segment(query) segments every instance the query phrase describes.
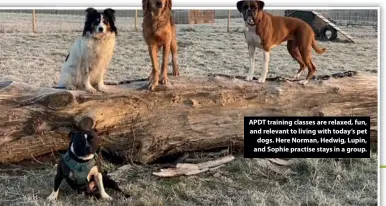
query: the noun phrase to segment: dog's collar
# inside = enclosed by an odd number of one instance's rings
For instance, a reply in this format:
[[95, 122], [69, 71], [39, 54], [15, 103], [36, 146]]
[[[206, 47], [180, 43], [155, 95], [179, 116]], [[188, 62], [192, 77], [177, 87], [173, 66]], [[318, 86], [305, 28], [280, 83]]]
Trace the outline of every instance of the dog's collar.
[[[72, 154], [74, 153], [69, 150], [71, 149], [68, 149], [66, 153], [68, 156], [70, 158], [78, 163], [86, 163], [92, 160], [93, 159], [88, 160], [84, 160], [79, 158], [74, 154]], [[94, 158], [95, 158], [97, 154], [95, 152], [94, 154]]]
[[70, 171], [72, 171], [74, 180], [78, 185], [83, 185], [87, 183], [87, 176], [90, 171], [92, 167], [96, 165], [96, 161], [97, 155], [95, 152], [94, 157], [95, 158], [88, 160], [82, 160], [78, 158], [69, 150], [67, 150], [67, 151], [62, 157], [65, 164], [69, 167]]
[[260, 24], [261, 20], [262, 19], [256, 19], [256, 21], [254, 21], [254, 26], [256, 26]]

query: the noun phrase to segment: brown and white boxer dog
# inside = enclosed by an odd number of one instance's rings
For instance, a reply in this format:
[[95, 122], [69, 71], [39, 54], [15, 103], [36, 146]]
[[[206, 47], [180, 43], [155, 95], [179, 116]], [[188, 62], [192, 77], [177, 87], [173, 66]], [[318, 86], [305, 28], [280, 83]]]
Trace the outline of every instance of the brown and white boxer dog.
[[237, 2], [237, 9], [242, 14], [245, 24], [245, 36], [248, 46], [250, 66], [246, 80], [248, 81], [252, 80], [255, 68], [255, 48], [261, 48], [264, 52], [264, 63], [263, 70], [259, 79], [258, 80], [259, 83], [264, 83], [267, 76], [271, 49], [285, 41], [287, 41], [287, 48], [290, 55], [299, 63], [300, 68], [294, 78], [299, 78], [306, 66], [308, 69], [308, 74], [305, 80], [298, 81], [299, 83], [305, 85], [313, 78], [316, 72], [316, 68], [312, 61], [312, 47], [318, 54], [322, 54], [327, 50], [324, 48], [319, 48], [316, 43], [314, 31], [307, 23], [299, 19], [290, 17], [275, 16], [263, 11], [265, 3], [259, 0], [243, 0]]
[[[99, 147], [100, 139], [96, 132], [90, 130], [86, 131], [71, 131], [69, 134], [70, 139], [69, 147], [66, 153], [61, 157], [57, 167], [57, 172], [54, 181], [54, 187], [52, 192], [46, 199], [50, 201], [54, 201], [58, 198], [59, 188], [63, 179], [65, 179], [71, 188], [79, 193], [83, 192], [87, 195], [93, 195], [104, 199], [111, 200], [113, 199], [106, 193], [105, 188], [111, 188], [121, 193], [126, 197], [130, 197], [130, 195], [125, 194], [119, 187], [117, 183], [109, 177], [106, 173], [102, 173], [100, 158], [97, 154], [97, 151]], [[97, 190], [99, 190], [99, 195], [96, 194]]]

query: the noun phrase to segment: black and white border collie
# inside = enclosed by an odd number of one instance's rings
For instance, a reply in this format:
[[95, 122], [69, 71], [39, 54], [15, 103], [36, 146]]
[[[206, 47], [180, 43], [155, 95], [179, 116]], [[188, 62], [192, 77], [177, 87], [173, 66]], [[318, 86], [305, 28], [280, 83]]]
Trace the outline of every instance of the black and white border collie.
[[76, 40], [72, 46], [62, 68], [57, 88], [65, 88], [70, 90], [83, 89], [94, 94], [97, 90], [106, 94], [108, 91], [104, 83], [104, 77], [106, 70], [110, 63], [113, 56], [117, 33], [117, 29], [115, 26], [115, 11], [109, 8], [104, 10], [103, 12], [99, 12], [91, 7], [86, 10], [86, 19], [82, 37]]

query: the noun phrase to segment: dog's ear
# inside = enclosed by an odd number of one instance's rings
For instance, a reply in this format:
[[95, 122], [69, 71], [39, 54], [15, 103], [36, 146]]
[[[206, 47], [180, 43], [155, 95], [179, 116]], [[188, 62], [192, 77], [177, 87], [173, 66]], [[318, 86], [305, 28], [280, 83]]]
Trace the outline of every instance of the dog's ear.
[[266, 4], [262, 1], [258, 0], [256, 1], [258, 5], [258, 11], [264, 10], [263, 9], [265, 5]]
[[237, 6], [237, 10], [241, 13], [242, 13], [242, 9], [244, 2], [244, 0], [240, 0], [242, 1], [238, 1], [236, 5]]
[[115, 10], [111, 9], [112, 8], [108, 8], [104, 10], [104, 14], [109, 17], [111, 17], [112, 20], [115, 21]]
[[112, 32], [114, 32], [117, 37], [118, 33], [117, 29], [115, 25], [116, 16], [115, 15], [115, 10], [111, 9], [112, 8], [108, 8], [103, 11], [104, 15], [108, 18], [110, 26]]
[[85, 11], [87, 15], [97, 12], [98, 11], [93, 8], [87, 8]]
[[142, 7], [143, 11], [149, 10], [148, 9], [148, 3], [149, 5], [148, 0], [142, 0]]
[[92, 21], [90, 17], [98, 11], [93, 8], [88, 8], [85, 10], [86, 14], [86, 20], [85, 22], [83, 31], [82, 36], [86, 36], [88, 32], [89, 30], [90, 32]]
[[172, 0], [166, 0], [166, 4], [168, 5], [166, 5], [169, 10], [172, 10]]

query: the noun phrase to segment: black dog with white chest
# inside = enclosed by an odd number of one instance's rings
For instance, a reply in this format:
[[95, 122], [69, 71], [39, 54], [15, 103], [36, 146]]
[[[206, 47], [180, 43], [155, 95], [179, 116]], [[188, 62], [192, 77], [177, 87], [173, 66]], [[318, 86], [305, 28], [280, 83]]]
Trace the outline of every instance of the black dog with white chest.
[[87, 131], [73, 131], [68, 134], [71, 140], [67, 152], [61, 157], [57, 167], [57, 172], [54, 181], [54, 187], [52, 193], [47, 198], [47, 200], [53, 201], [57, 199], [61, 182], [65, 179], [68, 184], [73, 190], [77, 190], [79, 193], [83, 192], [87, 195], [93, 195], [104, 199], [111, 200], [113, 199], [106, 193], [105, 188], [111, 188], [121, 193], [126, 197], [131, 197], [121, 190], [116, 182], [110, 178], [107, 174], [102, 172], [100, 159], [97, 153], [99, 147], [100, 139], [96, 132], [89, 130]]

